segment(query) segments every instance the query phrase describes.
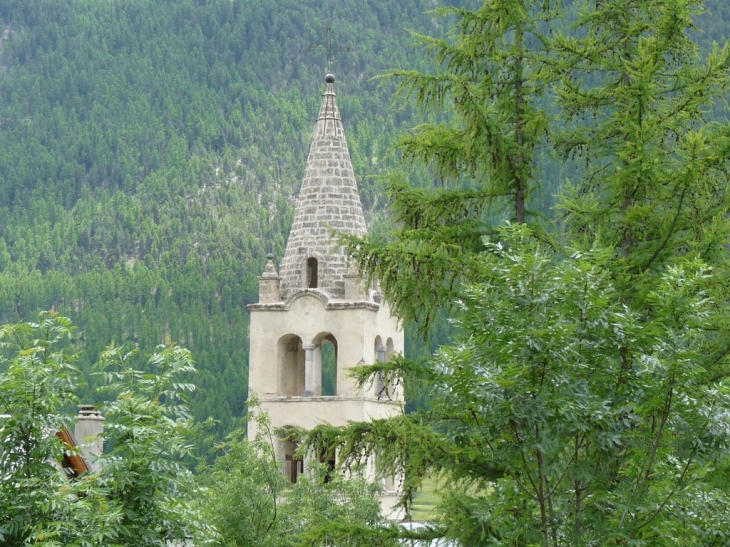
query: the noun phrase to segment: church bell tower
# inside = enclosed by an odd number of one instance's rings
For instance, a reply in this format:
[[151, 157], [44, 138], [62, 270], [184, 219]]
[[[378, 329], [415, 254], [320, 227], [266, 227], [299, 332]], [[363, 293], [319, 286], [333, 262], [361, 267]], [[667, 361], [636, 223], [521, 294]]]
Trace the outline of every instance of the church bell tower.
[[[284, 256], [277, 273], [272, 254], [259, 281], [259, 302], [250, 306], [250, 340], [249, 391], [257, 396], [275, 428], [294, 426], [310, 428], [322, 423], [344, 425], [349, 421], [367, 421], [402, 413], [403, 399], [400, 387], [384, 385], [376, 380], [371, 387], [359, 389], [348, 375], [350, 367], [387, 360], [404, 350], [403, 333], [399, 322], [379, 293], [364, 285], [349, 263], [345, 250], [331, 237], [332, 231], [360, 236], [368, 233], [334, 90], [334, 76], [327, 74], [326, 87]], [[280, 440], [278, 449], [285, 474], [294, 482], [308, 462], [295, 459], [296, 444]], [[379, 477], [374, 464], [368, 471], [368, 478], [383, 485], [382, 503], [385, 515], [397, 498], [393, 479]], [[249, 438], [255, 434], [252, 421], [249, 427]]]

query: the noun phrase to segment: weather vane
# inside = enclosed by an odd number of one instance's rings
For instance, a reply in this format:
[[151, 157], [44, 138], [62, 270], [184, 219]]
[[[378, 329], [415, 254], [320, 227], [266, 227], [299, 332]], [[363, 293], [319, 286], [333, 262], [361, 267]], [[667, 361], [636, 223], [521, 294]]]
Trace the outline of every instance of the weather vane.
[[332, 43], [331, 30], [331, 25], [328, 24], [326, 27], [327, 37], [327, 44], [326, 48], [321, 46], [314, 46], [309, 48], [309, 51], [327, 51], [327, 72], [330, 73], [332, 72], [332, 68], [333, 52], [338, 51], [343, 51], [350, 52], [352, 48], [348, 46], [344, 47], [333, 47]]

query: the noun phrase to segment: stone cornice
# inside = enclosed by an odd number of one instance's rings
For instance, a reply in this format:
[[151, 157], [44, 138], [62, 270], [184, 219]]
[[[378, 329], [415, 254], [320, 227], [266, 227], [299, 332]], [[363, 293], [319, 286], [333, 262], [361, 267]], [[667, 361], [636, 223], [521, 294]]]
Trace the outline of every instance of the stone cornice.
[[308, 297], [315, 298], [321, 302], [326, 310], [346, 310], [363, 309], [378, 312], [381, 308], [380, 304], [370, 301], [352, 301], [334, 300], [321, 290], [315, 289], [304, 289], [289, 297], [286, 301], [266, 303], [253, 303], [248, 305], [247, 308], [252, 311], [288, 311], [291, 307], [293, 302], [301, 298]]

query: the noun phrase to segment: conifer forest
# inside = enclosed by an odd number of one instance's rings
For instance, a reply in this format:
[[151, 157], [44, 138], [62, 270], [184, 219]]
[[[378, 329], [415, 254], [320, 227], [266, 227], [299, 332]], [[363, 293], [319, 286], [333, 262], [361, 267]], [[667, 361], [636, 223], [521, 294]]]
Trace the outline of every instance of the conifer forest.
[[[327, 74], [331, 71], [370, 235], [344, 240], [366, 279], [376, 279], [406, 331], [406, 354], [388, 363], [356, 370], [362, 386], [376, 373], [405, 384], [408, 412], [394, 419], [298, 432], [310, 448], [352, 466], [374, 454], [385, 470], [401, 478], [406, 511], [426, 478], [441, 482], [441, 515], [419, 538], [446, 538], [458, 545], [727, 545], [730, 541], [730, 322], [728, 239], [730, 232], [730, 135], [727, 99], [730, 70], [730, 4], [721, 0], [93, 0], [0, 0], [0, 326], [0, 401], [22, 400], [30, 391], [48, 415], [74, 415], [77, 402], [106, 404], [111, 431], [107, 479], [58, 488], [50, 501], [19, 497], [13, 514], [0, 496], [0, 543], [12, 545], [158, 545], [193, 534], [198, 545], [395, 545], [409, 534], [378, 517], [372, 484], [330, 478], [329, 469], [291, 493], [276, 465], [259, 457], [270, 449], [263, 439], [244, 440], [248, 402], [248, 313], [270, 253], [282, 259]], [[55, 449], [39, 441], [37, 452], [0, 449], [0, 493], [19, 469], [32, 473]], [[13, 431], [30, 444], [65, 423], [62, 418], [0, 430], [6, 443]], [[234, 489], [226, 477], [251, 472], [262, 478]], [[33, 480], [55, 482], [49, 469]]]
[[192, 411], [198, 419], [217, 419], [221, 434], [230, 430], [246, 408], [248, 350], [246, 305], [254, 301], [267, 252], [282, 256], [291, 219], [293, 200], [300, 186], [327, 69], [327, 25], [335, 47], [348, 49], [332, 53], [339, 97], [362, 199], [376, 226], [381, 220], [385, 198], [375, 181], [394, 161], [386, 156], [399, 129], [407, 126], [408, 112], [392, 105], [393, 86], [379, 86], [372, 78], [394, 66], [417, 66], [424, 61], [405, 29], [435, 30], [427, 2], [368, 2], [168, 1], [114, 2], [0, 1], [1, 52], [0, 101], [0, 317], [4, 323], [35, 319], [39, 310], [53, 310], [72, 319], [83, 332], [84, 342], [78, 365], [86, 371], [110, 342], [149, 351], [169, 339], [191, 350], [199, 370]]

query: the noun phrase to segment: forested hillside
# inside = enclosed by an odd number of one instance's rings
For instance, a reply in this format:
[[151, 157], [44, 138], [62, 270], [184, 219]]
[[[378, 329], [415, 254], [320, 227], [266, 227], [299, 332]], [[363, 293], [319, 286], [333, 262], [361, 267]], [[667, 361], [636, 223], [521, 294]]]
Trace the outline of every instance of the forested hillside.
[[[214, 417], [225, 432], [244, 409], [247, 383], [248, 320], [246, 305], [254, 300], [267, 251], [281, 257], [290, 222], [293, 200], [301, 180], [326, 72], [326, 27], [331, 25], [338, 98], [365, 207], [377, 230], [383, 198], [374, 180], [396, 161], [385, 156], [398, 131], [414, 124], [409, 111], [392, 107], [393, 85], [378, 86], [371, 78], [393, 67], [424, 69], [423, 51], [413, 45], [406, 28], [433, 35], [440, 32], [427, 12], [436, 0], [129, 0], [0, 0], [0, 321], [11, 322], [33, 319], [39, 310], [52, 308], [72, 318], [86, 338], [79, 364], [86, 371], [109, 340], [148, 352], [168, 338], [191, 349], [200, 371], [193, 411], [197, 418]], [[722, 0], [708, 2], [713, 14], [698, 21], [707, 39], [724, 39], [730, 14]]]
[[3, 0], [0, 4], [0, 315], [2, 322], [33, 319], [39, 310], [52, 308], [74, 319], [86, 335], [80, 365], [85, 371], [109, 340], [148, 352], [169, 338], [191, 349], [200, 371], [194, 411], [197, 418], [215, 417], [225, 432], [244, 409], [247, 384], [247, 304], [254, 300], [267, 251], [281, 257], [291, 218], [292, 202], [301, 180], [326, 73], [326, 26], [331, 25], [333, 45], [345, 49], [333, 53], [339, 99], [365, 207], [372, 211], [376, 201], [373, 177], [382, 171], [384, 154], [409, 114], [389, 108], [391, 87], [378, 88], [370, 79], [390, 67], [418, 65], [419, 59], [405, 28], [433, 31], [428, 1], [288, 1], [252, 0], [95, 2], [90, 0]]

